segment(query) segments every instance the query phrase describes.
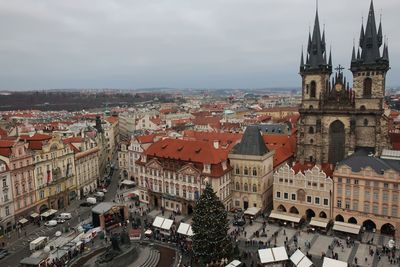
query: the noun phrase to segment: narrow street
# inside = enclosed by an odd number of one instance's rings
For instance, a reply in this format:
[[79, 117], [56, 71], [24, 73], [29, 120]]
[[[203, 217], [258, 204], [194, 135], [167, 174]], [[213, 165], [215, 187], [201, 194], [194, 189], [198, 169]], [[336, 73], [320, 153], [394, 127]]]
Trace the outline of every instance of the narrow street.
[[[51, 239], [55, 237], [55, 231], [61, 231], [63, 227], [69, 226], [75, 229], [80, 223], [89, 219], [91, 222], [91, 211], [92, 207], [81, 207], [80, 203], [85, 200], [74, 200], [65, 210], [59, 212], [68, 212], [72, 214], [72, 218], [61, 225], [57, 225], [56, 227], [47, 227], [42, 224], [39, 228], [37, 224], [30, 223], [23, 228], [20, 235], [15, 231], [12, 234], [10, 239], [4, 237], [0, 242], [4, 242], [8, 251], [10, 252], [10, 255], [0, 260], [0, 266], [9, 267], [13, 267], [18, 266], [20, 261], [31, 254], [29, 250], [29, 243], [37, 238], [41, 236], [47, 236]], [[105, 201], [113, 201], [114, 198], [117, 191], [119, 179], [119, 170], [115, 169], [109, 186], [105, 195]], [[113, 159], [114, 166], [119, 166], [115, 155]]]

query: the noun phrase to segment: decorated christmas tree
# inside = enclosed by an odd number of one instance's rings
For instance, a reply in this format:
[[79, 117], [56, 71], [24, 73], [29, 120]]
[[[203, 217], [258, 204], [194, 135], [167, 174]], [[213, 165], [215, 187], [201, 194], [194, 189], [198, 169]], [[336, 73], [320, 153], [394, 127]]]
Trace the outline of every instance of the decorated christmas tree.
[[210, 184], [207, 184], [205, 189], [200, 198], [197, 202], [194, 211], [192, 227], [194, 233], [193, 240], [193, 252], [195, 257], [205, 262], [217, 261], [230, 256], [232, 245], [227, 233], [229, 228], [228, 224], [227, 213], [223, 204], [217, 197]]

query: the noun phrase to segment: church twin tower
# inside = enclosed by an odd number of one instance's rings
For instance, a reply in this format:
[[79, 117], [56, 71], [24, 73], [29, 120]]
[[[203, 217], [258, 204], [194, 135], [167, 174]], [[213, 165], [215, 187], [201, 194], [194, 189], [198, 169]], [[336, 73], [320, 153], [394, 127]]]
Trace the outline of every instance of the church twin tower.
[[331, 53], [326, 51], [325, 30], [321, 33], [317, 10], [313, 32], [309, 34], [306, 57], [301, 53], [300, 74], [302, 78], [302, 102], [299, 110], [300, 116], [298, 127], [298, 144], [297, 159], [301, 162], [314, 162], [318, 164], [327, 163], [335, 164], [359, 149], [364, 149], [369, 153], [380, 154], [383, 148], [389, 147], [388, 132], [387, 124], [388, 120], [384, 113], [385, 80], [386, 74], [389, 69], [388, 43], [383, 44], [382, 27], [380, 23], [377, 31], [373, 4], [371, 0], [366, 28], [362, 24], [358, 48], [353, 47], [350, 69], [353, 75], [353, 85], [351, 89], [343, 74], [340, 64], [336, 69], [336, 73], [331, 80], [332, 70], [332, 62]]

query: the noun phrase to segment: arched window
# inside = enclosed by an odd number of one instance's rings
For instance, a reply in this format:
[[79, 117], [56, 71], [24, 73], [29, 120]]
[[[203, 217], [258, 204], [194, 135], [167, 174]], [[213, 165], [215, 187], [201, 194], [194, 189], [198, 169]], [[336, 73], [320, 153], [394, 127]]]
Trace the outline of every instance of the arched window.
[[311, 162], [313, 162], [313, 156], [309, 156], [310, 163]]
[[257, 185], [255, 184], [253, 184], [253, 192], [257, 192]]
[[371, 97], [372, 93], [372, 79], [368, 77], [364, 80], [363, 89], [363, 96], [366, 97]]
[[310, 98], [315, 98], [316, 96], [316, 82], [314, 81], [312, 81], [310, 85]]
[[253, 176], [257, 176], [257, 171], [255, 167], [253, 169]]
[[312, 104], [311, 106], [310, 104], [309, 109], [312, 110], [313, 108]]
[[236, 171], [235, 169], [236, 174], [240, 174], [240, 171], [239, 166], [236, 166]]
[[364, 126], [368, 126], [368, 119], [365, 118], [364, 121]]
[[248, 168], [246, 166], [244, 169], [244, 175], [248, 175]]
[[310, 144], [313, 144], [313, 139], [310, 139]]
[[361, 108], [360, 109], [361, 111], [365, 111], [366, 109], [367, 108], [363, 105], [359, 107]]
[[314, 127], [310, 126], [309, 129], [309, 134], [314, 134]]
[[244, 191], [248, 191], [248, 184], [246, 182], [244, 185]]
[[240, 190], [240, 186], [239, 182], [236, 182], [236, 187], [235, 185], [236, 189], [236, 190]]

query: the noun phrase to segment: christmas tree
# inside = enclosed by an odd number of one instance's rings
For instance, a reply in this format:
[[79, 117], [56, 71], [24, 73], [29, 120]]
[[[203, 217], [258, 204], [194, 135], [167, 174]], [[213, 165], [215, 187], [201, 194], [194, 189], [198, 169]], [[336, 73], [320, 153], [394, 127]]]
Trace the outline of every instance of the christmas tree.
[[217, 260], [230, 256], [232, 245], [227, 233], [229, 228], [228, 224], [227, 213], [223, 204], [217, 197], [210, 184], [207, 183], [206, 187], [200, 198], [197, 202], [194, 210], [192, 228], [194, 233], [193, 240], [193, 252], [195, 257], [202, 260], [204, 262], [209, 262]]

